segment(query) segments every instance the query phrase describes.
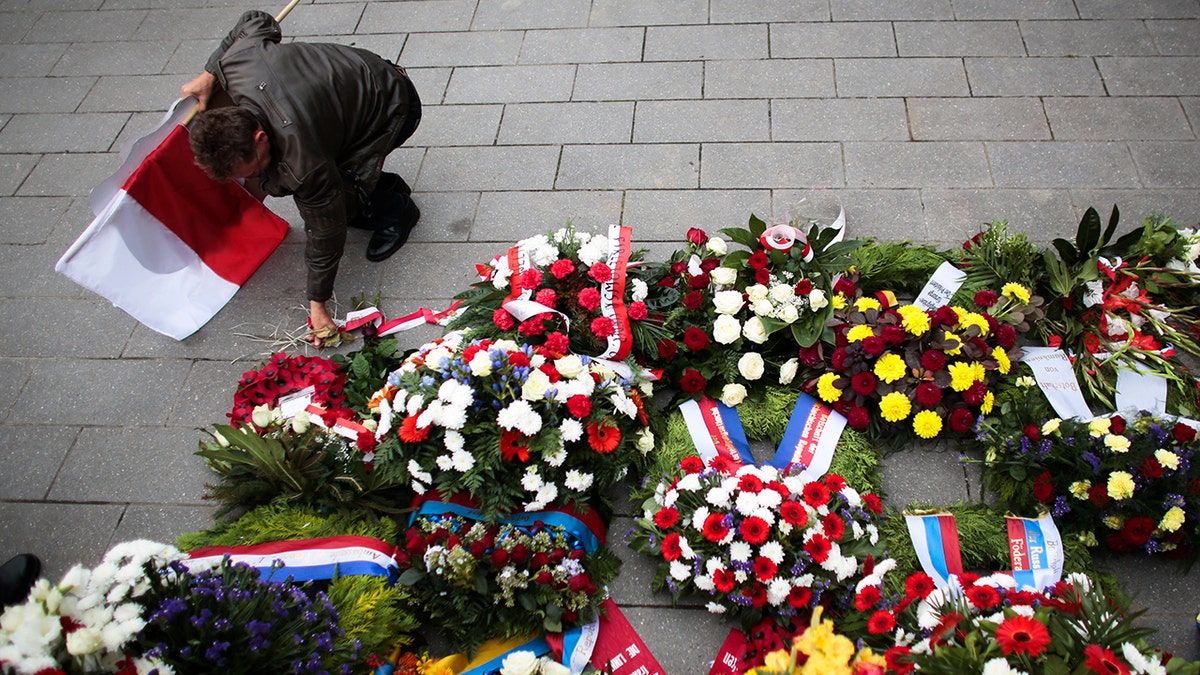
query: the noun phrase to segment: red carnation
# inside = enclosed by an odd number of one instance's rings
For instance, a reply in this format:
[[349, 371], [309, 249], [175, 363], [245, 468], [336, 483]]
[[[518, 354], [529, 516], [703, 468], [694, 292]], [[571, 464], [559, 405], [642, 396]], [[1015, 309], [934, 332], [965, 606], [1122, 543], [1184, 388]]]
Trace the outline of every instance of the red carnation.
[[612, 269], [605, 262], [597, 262], [590, 266], [588, 272], [588, 276], [599, 283], [604, 283], [610, 281], [613, 277]]
[[1186, 444], [1192, 442], [1196, 436], [1196, 431], [1193, 427], [1178, 421], [1172, 429], [1172, 434], [1175, 440], [1181, 444]]
[[557, 294], [555, 290], [550, 288], [543, 288], [538, 290], [534, 297], [535, 301], [538, 303], [548, 307], [554, 307], [557, 299]]
[[580, 290], [577, 295], [577, 300], [581, 307], [590, 312], [595, 310], [599, 307], [601, 299], [599, 290], [593, 287], [588, 287]]
[[593, 334], [600, 338], [606, 338], [614, 334], [615, 330], [615, 324], [612, 319], [606, 316], [601, 316], [593, 319], [590, 325], [590, 329]]
[[708, 240], [708, 235], [704, 230], [694, 227], [688, 229], [686, 236], [688, 242], [695, 246], [703, 246]]
[[545, 332], [546, 328], [543, 321], [543, 315], [538, 315], [529, 318], [519, 324], [518, 328], [518, 332], [523, 335], [532, 336], [540, 335]]
[[886, 610], [880, 609], [873, 613], [869, 619], [867, 625], [869, 633], [875, 635], [887, 633], [893, 630], [896, 625], [895, 617], [891, 613]]
[[1088, 501], [1098, 508], [1104, 508], [1110, 501], [1105, 484], [1092, 486], [1088, 491]]
[[682, 392], [687, 393], [697, 393], [703, 391], [707, 385], [707, 380], [700, 372], [692, 368], [686, 368], [681, 376], [679, 385]]
[[654, 516], [654, 523], [661, 529], [669, 529], [678, 523], [679, 519], [679, 511], [672, 507], [662, 507]]
[[677, 344], [675, 341], [668, 338], [661, 338], [657, 344], [657, 349], [659, 360], [669, 361], [675, 358], [677, 351]]
[[945, 366], [945, 356], [942, 352], [935, 350], [927, 350], [921, 356], [920, 362], [922, 367], [927, 370], [935, 372], [942, 370]]
[[952, 411], [949, 420], [950, 429], [956, 433], [964, 433], [971, 429], [975, 421], [974, 415], [967, 408], [957, 408]]
[[551, 265], [549, 269], [550, 273], [557, 279], [562, 279], [571, 274], [575, 271], [574, 263], [569, 259], [560, 259]]
[[374, 435], [371, 431], [363, 429], [365, 430], [358, 432], [356, 439], [356, 447], [361, 451], [365, 453], [370, 453], [376, 448], [376, 440]]
[[632, 302], [628, 309], [628, 315], [630, 319], [638, 321], [646, 319], [648, 315], [648, 310], [646, 304], [640, 301]]
[[986, 289], [977, 292], [974, 297], [974, 303], [977, 307], [986, 308], [993, 306], [997, 302], [998, 298], [997, 294], [993, 291]]
[[916, 387], [915, 396], [917, 403], [927, 408], [931, 408], [937, 405], [942, 400], [942, 391], [940, 387], [930, 382], [923, 382]]
[[1030, 423], [1025, 426], [1022, 433], [1031, 441], [1036, 442], [1041, 440], [1041, 429], [1035, 424]]
[[663, 558], [668, 561], [676, 561], [682, 554], [682, 548], [680, 544], [680, 534], [676, 532], [671, 532], [663, 538], [661, 550]]
[[511, 351], [507, 353], [508, 363], [515, 367], [528, 367], [530, 364], [528, 356], [524, 352], [518, 351]]
[[1160, 462], [1154, 456], [1147, 456], [1140, 464], [1141, 473], [1146, 477], [1150, 479], [1157, 479], [1161, 477], [1163, 472], [1163, 468]]
[[493, 311], [492, 319], [495, 326], [502, 331], [506, 331], [510, 330], [516, 325], [516, 321], [508, 311], [502, 308], [499, 308]]
[[770, 533], [770, 527], [765, 520], [756, 516], [750, 516], [743, 521], [739, 529], [741, 536], [749, 543], [755, 545], [760, 545], [766, 541]]
[[683, 340], [685, 345], [693, 352], [697, 352], [708, 347], [710, 343], [710, 339], [706, 332], [697, 327], [693, 326], [687, 328], [684, 333]]
[[566, 403], [568, 411], [573, 418], [580, 419], [586, 418], [590, 414], [592, 405], [590, 398], [582, 394], [577, 394], [568, 398]]
[[818, 533], [813, 535], [813, 537], [804, 545], [804, 549], [814, 561], [820, 564], [827, 560], [832, 547], [827, 538], [823, 535]]
[[857, 288], [854, 281], [847, 277], [841, 277], [834, 285], [833, 289], [836, 293], [840, 293], [847, 297], [852, 297], [856, 292]]
[[769, 258], [765, 252], [759, 249], [749, 256], [747, 263], [753, 270], [760, 270], [765, 268], [770, 263]]
[[546, 340], [543, 346], [550, 351], [559, 354], [565, 354], [569, 348], [569, 339], [563, 332], [555, 331], [546, 336]]
[[865, 408], [860, 406], [856, 406], [851, 408], [846, 415], [848, 424], [853, 428], [857, 430], [861, 430], [866, 429], [869, 424], [869, 414]]
[[696, 310], [702, 307], [704, 295], [699, 291], [691, 291], [684, 295], [683, 302], [684, 307], [690, 310]]
[[713, 513], [707, 516], [702, 526], [702, 535], [708, 540], [715, 543], [721, 541], [727, 536], [729, 532], [728, 528], [724, 525], [724, 516], [717, 513]]
[[996, 339], [999, 346], [1006, 350], [1011, 349], [1016, 344], [1016, 333], [1014, 328], [1006, 323], [998, 327], [996, 331]]
[[809, 295], [813, 289], [813, 283], [808, 279], [801, 279], [795, 286], [795, 293], [798, 295]]
[[536, 269], [527, 269], [521, 273], [519, 283], [520, 288], [527, 290], [532, 290], [537, 288], [542, 284], [543, 278], [542, 272]]

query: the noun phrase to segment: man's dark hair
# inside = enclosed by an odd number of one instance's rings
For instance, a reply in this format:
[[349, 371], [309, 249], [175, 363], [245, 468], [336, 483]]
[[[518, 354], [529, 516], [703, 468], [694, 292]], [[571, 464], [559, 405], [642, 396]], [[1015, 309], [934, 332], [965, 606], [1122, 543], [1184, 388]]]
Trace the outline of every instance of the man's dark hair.
[[254, 134], [260, 125], [253, 114], [245, 108], [232, 106], [212, 109], [198, 114], [190, 125], [190, 145], [195, 157], [195, 163], [218, 180], [228, 180], [236, 166], [255, 160]]

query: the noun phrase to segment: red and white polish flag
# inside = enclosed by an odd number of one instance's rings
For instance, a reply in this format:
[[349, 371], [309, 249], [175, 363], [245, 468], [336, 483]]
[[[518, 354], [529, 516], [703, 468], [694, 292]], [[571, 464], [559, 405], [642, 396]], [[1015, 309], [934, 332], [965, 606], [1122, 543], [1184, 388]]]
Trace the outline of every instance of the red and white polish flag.
[[95, 219], [58, 261], [54, 269], [105, 298], [149, 328], [178, 340], [186, 338], [210, 320], [234, 295], [285, 238], [289, 226], [235, 182], [215, 182], [195, 165], [186, 128], [179, 122], [191, 108], [177, 103], [158, 129], [134, 143], [122, 168], [93, 191], [90, 201]]

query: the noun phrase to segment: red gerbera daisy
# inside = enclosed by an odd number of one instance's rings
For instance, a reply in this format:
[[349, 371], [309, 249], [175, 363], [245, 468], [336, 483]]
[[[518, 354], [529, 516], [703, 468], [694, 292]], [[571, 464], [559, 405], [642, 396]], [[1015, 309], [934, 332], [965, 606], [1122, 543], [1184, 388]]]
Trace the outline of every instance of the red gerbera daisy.
[[855, 609], [859, 611], [865, 611], [874, 606], [881, 599], [881, 591], [879, 586], [870, 585], [862, 588], [855, 596]]
[[684, 458], [680, 463], [680, 468], [687, 474], [693, 474], [700, 473], [704, 468], [703, 460], [698, 457], [693, 455]]
[[808, 516], [807, 511], [802, 504], [796, 501], [789, 500], [783, 502], [780, 507], [780, 516], [788, 523], [796, 527], [804, 527], [808, 521]]
[[812, 593], [809, 588], [800, 586], [794, 586], [789, 593], [788, 600], [789, 605], [794, 608], [799, 608], [807, 606], [812, 601]]
[[757, 556], [753, 563], [753, 569], [756, 576], [760, 581], [765, 582], [769, 581], [777, 574], [778, 567], [773, 561], [763, 556]]
[[657, 512], [654, 517], [654, 521], [657, 526], [662, 529], [667, 529], [674, 526], [679, 520], [679, 513], [674, 507], [664, 507]]
[[1047, 648], [1051, 640], [1049, 633], [1045, 625], [1035, 619], [1019, 615], [1015, 615], [1005, 619], [998, 627], [996, 631], [996, 639], [1002, 650], [1003, 654], [1024, 653], [1035, 657]]
[[803, 487], [803, 496], [806, 503], [815, 508], [818, 508], [828, 502], [830, 498], [830, 491], [824, 484], [815, 481], [807, 484]]
[[719, 592], [728, 593], [732, 591], [736, 585], [736, 578], [733, 570], [723, 569], [717, 569], [713, 574], [714, 585]]
[[812, 559], [819, 564], [824, 562], [828, 557], [831, 549], [831, 545], [827, 538], [820, 534], [815, 534], [804, 546], [805, 551], [809, 554]]
[[717, 513], [712, 513], [706, 517], [702, 527], [702, 534], [708, 540], [714, 542], [718, 542], [724, 539], [728, 535], [729, 531], [723, 522], [724, 516]]
[[891, 613], [886, 610], [880, 609], [873, 613], [869, 619], [867, 625], [869, 633], [874, 634], [881, 634], [890, 632], [896, 625], [895, 617]]
[[740, 527], [740, 532], [743, 538], [750, 544], [757, 545], [764, 543], [768, 537], [770, 532], [770, 527], [766, 521], [756, 516], [751, 516], [743, 521]]
[[882, 514], [883, 510], [882, 503], [878, 496], [873, 493], [863, 493], [861, 496], [869, 511], [875, 514]]
[[430, 430], [430, 425], [423, 428], [417, 428], [417, 415], [409, 415], [402, 422], [398, 433], [401, 441], [408, 443], [417, 443], [423, 441], [428, 437]]
[[610, 426], [600, 422], [594, 422], [587, 425], [588, 442], [592, 449], [600, 453], [605, 454], [613, 452], [618, 446], [621, 440], [621, 431], [614, 426]]
[[662, 554], [664, 559], [668, 561], [676, 561], [682, 554], [682, 549], [680, 543], [680, 535], [676, 532], [672, 532], [664, 537], [662, 544]]
[[825, 535], [832, 541], [838, 541], [842, 538], [845, 528], [845, 523], [837, 512], [831, 512], [823, 519], [822, 524]]
[[738, 485], [738, 489], [744, 492], [748, 492], [756, 494], [763, 491], [764, 487], [764, 483], [756, 476], [752, 474], [746, 474], [740, 477]]
[[1127, 665], [1120, 660], [1114, 652], [1099, 645], [1091, 644], [1084, 649], [1085, 660], [1084, 665], [1090, 670], [1101, 675], [1129, 675], [1130, 671]]
[[935, 585], [931, 577], [927, 574], [923, 572], [916, 572], [909, 576], [905, 582], [905, 594], [907, 599], [923, 599], [931, 593], [934, 589]]
[[969, 601], [976, 607], [980, 609], [989, 609], [996, 606], [1000, 602], [1001, 598], [999, 593], [994, 587], [986, 585], [980, 585], [968, 589], [965, 593]]
[[523, 442], [527, 437], [519, 432], [506, 430], [501, 432], [500, 447], [502, 458], [506, 461], [513, 461], [515, 458], [522, 462], [528, 461], [530, 456], [527, 445]]

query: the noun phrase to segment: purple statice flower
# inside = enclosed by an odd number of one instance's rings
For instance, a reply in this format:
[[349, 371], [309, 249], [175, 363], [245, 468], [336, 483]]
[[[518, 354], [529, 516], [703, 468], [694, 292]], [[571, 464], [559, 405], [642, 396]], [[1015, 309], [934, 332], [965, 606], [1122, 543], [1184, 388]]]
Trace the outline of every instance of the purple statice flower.
[[1163, 508], [1168, 509], [1175, 507], [1184, 508], [1186, 505], [1186, 501], [1185, 497], [1179, 494], [1169, 493], [1163, 503]]
[[1089, 463], [1092, 467], [1094, 474], [1099, 474], [1102, 464], [1102, 460], [1095, 454], [1089, 450], [1086, 450], [1079, 456], [1085, 461]]
[[187, 609], [187, 601], [182, 598], [167, 598], [162, 601], [156, 610], [147, 617], [147, 622], [161, 621], [165, 623], [169, 622], [180, 613]]
[[198, 614], [192, 616], [189, 620], [194, 627], [198, 628], [202, 628], [212, 616], [212, 612], [207, 608], [202, 608]]
[[214, 641], [212, 645], [204, 652], [205, 658], [219, 665], [224, 665], [225, 661], [223, 654], [230, 648], [230, 642], [226, 641]]
[[1058, 518], [1066, 515], [1072, 510], [1065, 497], [1063, 496], [1058, 496], [1053, 504], [1052, 513], [1053, 517]]

